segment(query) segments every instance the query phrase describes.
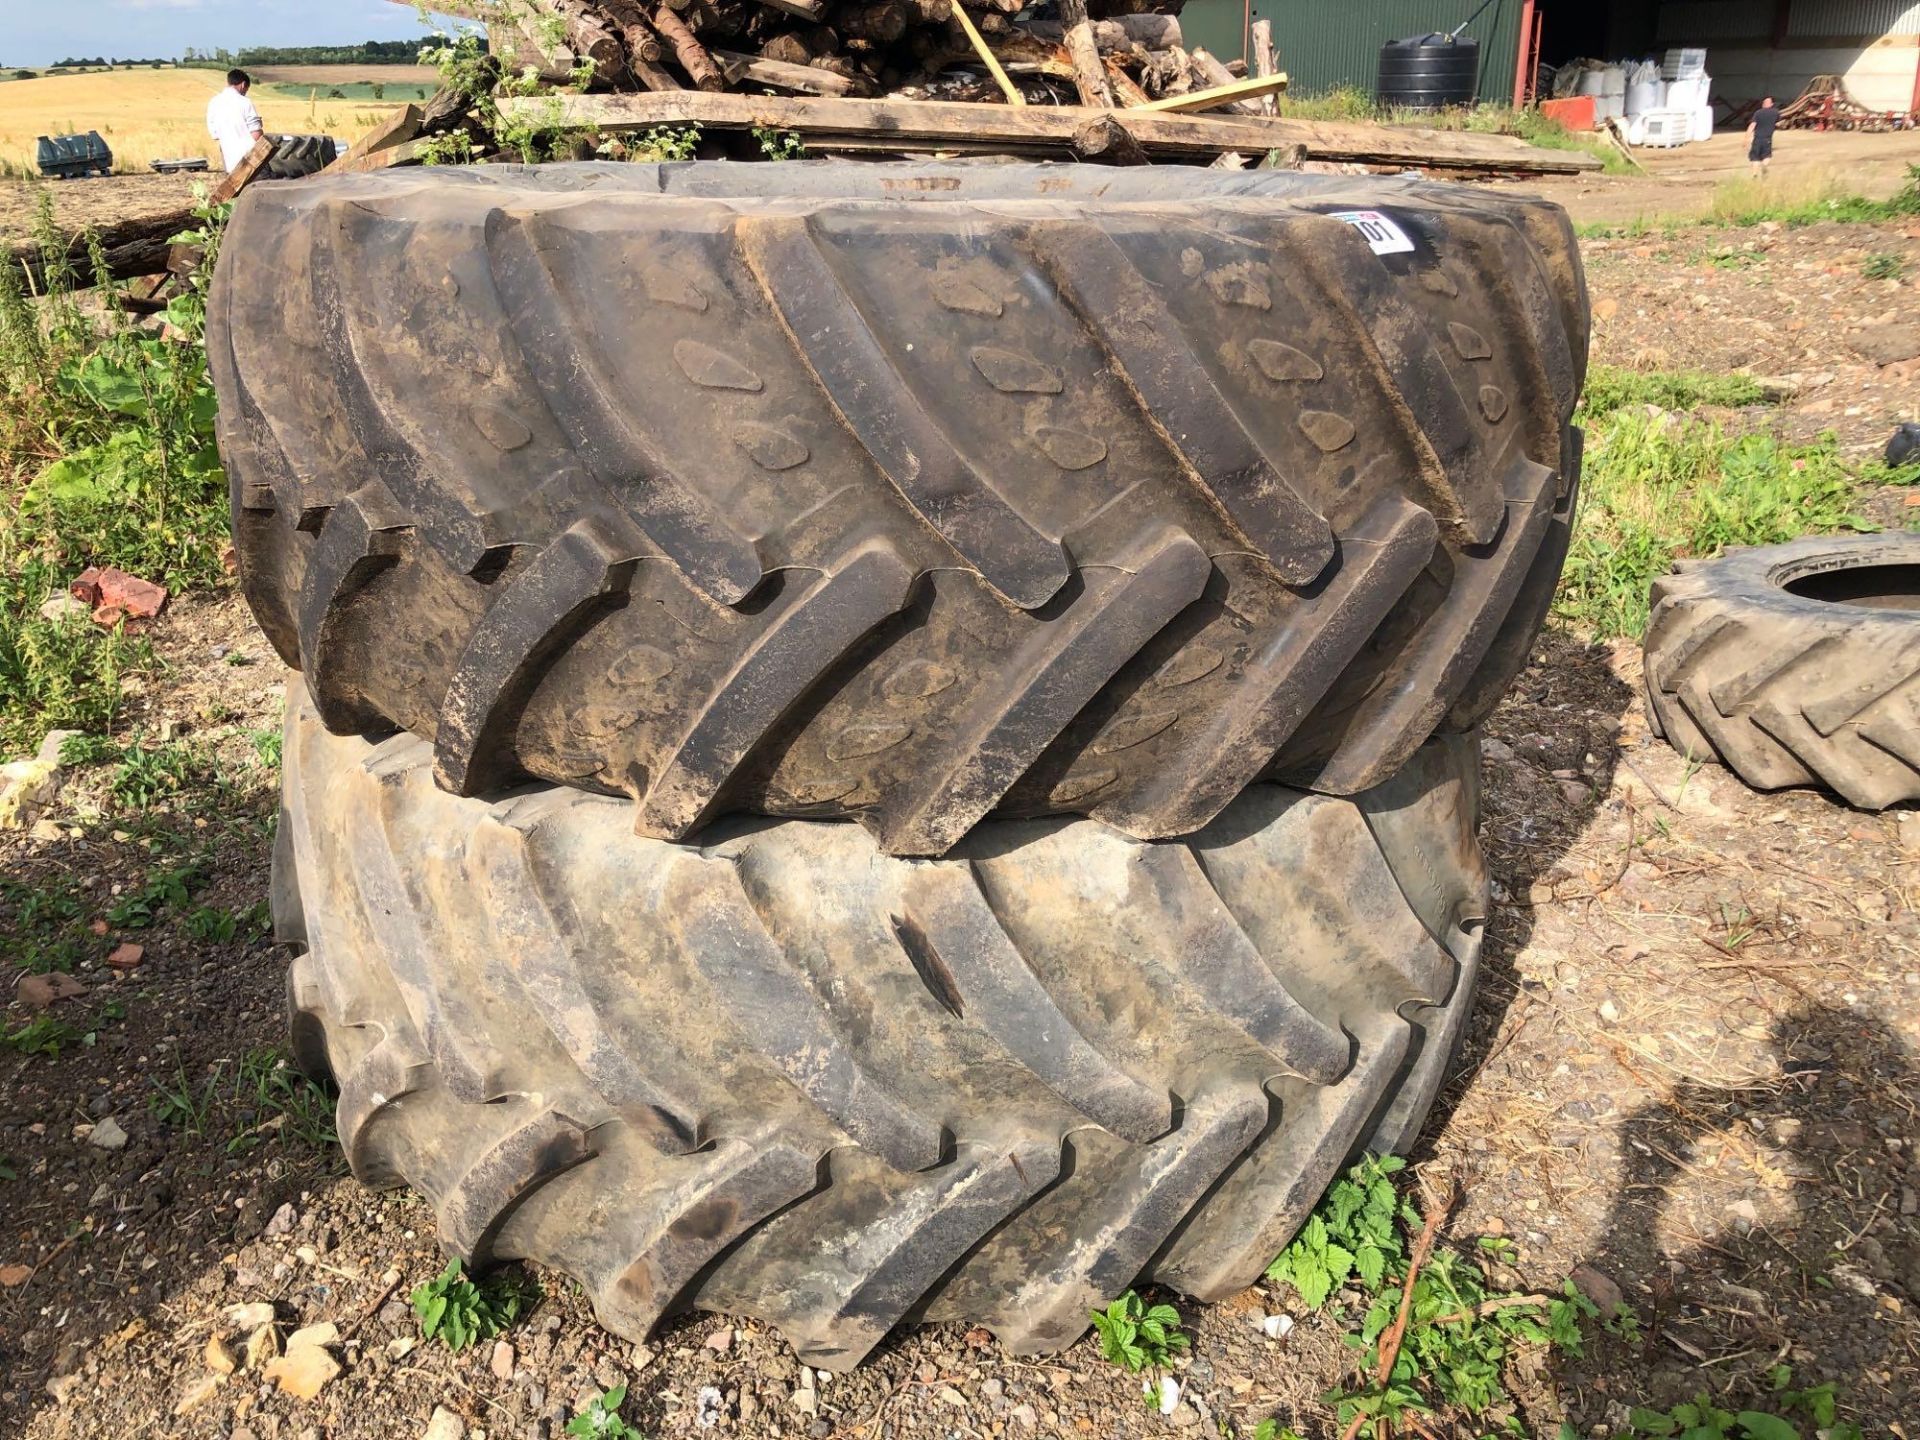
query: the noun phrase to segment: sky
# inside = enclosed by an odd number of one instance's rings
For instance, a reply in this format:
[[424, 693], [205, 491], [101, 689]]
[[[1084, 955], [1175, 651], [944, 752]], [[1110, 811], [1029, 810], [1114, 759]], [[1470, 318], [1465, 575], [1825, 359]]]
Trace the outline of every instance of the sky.
[[0, 0], [0, 63], [10, 67], [40, 67], [68, 57], [172, 58], [190, 45], [206, 52], [221, 47], [236, 51], [252, 45], [304, 45], [415, 38], [427, 33], [411, 6], [385, 0]]

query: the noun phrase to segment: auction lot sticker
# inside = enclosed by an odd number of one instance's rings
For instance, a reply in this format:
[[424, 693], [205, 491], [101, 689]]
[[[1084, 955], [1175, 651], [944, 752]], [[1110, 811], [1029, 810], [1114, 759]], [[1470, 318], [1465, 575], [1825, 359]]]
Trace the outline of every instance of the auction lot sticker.
[[1395, 221], [1382, 212], [1371, 210], [1327, 212], [1333, 217], [1357, 229], [1375, 255], [1411, 253], [1416, 249], [1413, 240]]

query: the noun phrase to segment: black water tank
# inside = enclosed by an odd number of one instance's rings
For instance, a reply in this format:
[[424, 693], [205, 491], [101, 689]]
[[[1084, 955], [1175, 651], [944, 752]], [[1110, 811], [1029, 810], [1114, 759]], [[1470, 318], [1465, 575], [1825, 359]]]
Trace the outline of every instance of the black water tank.
[[1413, 109], [1437, 109], [1445, 106], [1470, 104], [1476, 96], [1480, 46], [1476, 39], [1451, 37], [1443, 32], [1385, 42], [1380, 51], [1376, 99], [1384, 105]]

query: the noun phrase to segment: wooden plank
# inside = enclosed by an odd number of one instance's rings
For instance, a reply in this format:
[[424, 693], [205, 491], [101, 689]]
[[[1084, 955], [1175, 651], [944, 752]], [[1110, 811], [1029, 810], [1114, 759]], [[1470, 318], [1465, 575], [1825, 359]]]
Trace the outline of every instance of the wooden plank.
[[979, 146], [1022, 147], [1069, 154], [1074, 132], [1101, 113], [1115, 116], [1151, 154], [1206, 157], [1229, 150], [1253, 155], [1298, 146], [1313, 160], [1509, 173], [1572, 174], [1600, 168], [1599, 159], [1585, 152], [1540, 149], [1514, 137], [1376, 124], [1168, 113], [1143, 107], [1104, 112], [1076, 106], [1005, 106], [951, 102], [800, 98], [688, 92], [675, 93], [579, 95], [503, 100], [502, 109], [511, 116], [572, 127], [617, 131], [689, 123], [717, 129], [775, 128], [815, 136], [834, 134], [891, 140], [907, 151]]
[[1188, 113], [1208, 110], [1282, 91], [1288, 86], [1288, 76], [1281, 74], [1244, 79], [1150, 102], [1144, 109], [1167, 113]]
[[430, 147], [430, 140], [421, 139], [409, 141], [349, 159], [344, 157], [322, 173], [332, 175], [372, 172], [396, 166], [420, 162]]
[[275, 153], [276, 145], [263, 133], [257, 138], [254, 146], [243, 160], [214, 188], [209, 197], [209, 203], [217, 205], [233, 199], [262, 172]]
[[972, 19], [967, 14], [963, 5], [954, 5], [953, 18], [958, 22], [976, 53], [980, 57], [1012, 107], [1025, 107], [1025, 98], [1008, 76]]
[[423, 122], [423, 113], [417, 105], [408, 104], [361, 137], [333, 162], [322, 170], [322, 174], [339, 173], [360, 168], [357, 163], [367, 156], [413, 140], [420, 132]]

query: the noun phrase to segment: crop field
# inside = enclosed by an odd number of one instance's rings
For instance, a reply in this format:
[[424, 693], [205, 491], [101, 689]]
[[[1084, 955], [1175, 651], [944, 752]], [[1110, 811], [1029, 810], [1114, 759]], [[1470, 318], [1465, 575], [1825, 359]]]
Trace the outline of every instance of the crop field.
[[[218, 155], [205, 130], [205, 103], [223, 82], [219, 71], [142, 69], [34, 78], [0, 85], [0, 178], [35, 175], [35, 139], [41, 135], [98, 130], [114, 152], [116, 171], [143, 173], [154, 158], [204, 155], [218, 163]], [[269, 131], [327, 133], [349, 141], [376, 123], [392, 106], [416, 98], [409, 81], [432, 72], [414, 67], [293, 67], [263, 73], [254, 98]], [[371, 99], [368, 76], [377, 68], [393, 69], [385, 102]], [[329, 100], [326, 91], [349, 85], [364, 99]], [[303, 76], [299, 89], [283, 88], [287, 76]]]

